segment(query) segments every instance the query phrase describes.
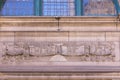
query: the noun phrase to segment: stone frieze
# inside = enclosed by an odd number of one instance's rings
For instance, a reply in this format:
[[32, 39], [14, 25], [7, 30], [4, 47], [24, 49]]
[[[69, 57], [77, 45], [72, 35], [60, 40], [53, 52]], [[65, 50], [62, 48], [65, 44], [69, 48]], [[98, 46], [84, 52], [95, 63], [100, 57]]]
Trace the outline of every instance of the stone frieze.
[[[52, 57], [56, 55], [60, 55], [65, 57], [67, 61], [68, 58], [68, 61], [85, 61], [89, 62], [93, 61], [97, 62], [96, 61], [100, 62], [103, 61], [114, 61], [115, 59], [115, 46], [114, 42], [86, 42], [72, 41], [66, 42], [68, 41], [57, 42], [41, 41], [43, 42], [27, 41], [20, 41], [16, 42], [0, 42], [0, 57], [1, 62], [7, 61], [6, 62], [13, 60], [10, 62], [19, 61], [24, 61], [26, 58], [30, 60], [31, 59], [34, 57], [38, 58], [37, 59], [41, 58], [50, 57]], [[79, 60], [74, 60], [70, 58], [76, 57], [76, 59], [79, 58], [77, 59]], [[46, 61], [48, 61], [50, 60], [47, 58], [48, 60], [44, 60]]]

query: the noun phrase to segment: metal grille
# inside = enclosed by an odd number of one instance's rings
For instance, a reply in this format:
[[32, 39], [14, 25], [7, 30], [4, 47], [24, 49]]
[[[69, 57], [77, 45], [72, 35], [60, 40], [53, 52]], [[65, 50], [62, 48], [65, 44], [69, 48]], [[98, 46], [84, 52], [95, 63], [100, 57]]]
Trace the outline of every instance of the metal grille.
[[[75, 16], [75, 0], [41, 0], [42, 2], [42, 7], [42, 9], [37, 12], [41, 12], [43, 16]], [[1, 2], [4, 2], [4, 6], [2, 3], [2, 6], [0, 6], [0, 14], [2, 16], [34, 16], [34, 12], [35, 12], [34, 8], [34, 0], [0, 0], [0, 5], [1, 5]], [[117, 13], [114, 5], [112, 1], [113, 0], [83, 0], [83, 9], [79, 10], [83, 12], [83, 16], [100, 16], [104, 15], [105, 16], [109, 16], [116, 15]], [[35, 7], [36, 8], [41, 7], [41, 6], [36, 6], [38, 7]], [[120, 3], [120, 0], [118, 0], [119, 1]], [[81, 6], [80, 4], [79, 6]]]
[[6, 1], [1, 10], [0, 14], [3, 16], [29, 16], [34, 15], [34, 9], [33, 4], [33, 0], [6, 0]]
[[109, 16], [116, 15], [116, 12], [114, 4], [113, 4], [112, 0], [83, 0], [84, 2], [84, 7], [83, 5], [84, 11], [83, 12], [85, 16]]
[[75, 14], [75, 8], [74, 1], [76, 0], [43, 0], [43, 15], [46, 16], [74, 16]]

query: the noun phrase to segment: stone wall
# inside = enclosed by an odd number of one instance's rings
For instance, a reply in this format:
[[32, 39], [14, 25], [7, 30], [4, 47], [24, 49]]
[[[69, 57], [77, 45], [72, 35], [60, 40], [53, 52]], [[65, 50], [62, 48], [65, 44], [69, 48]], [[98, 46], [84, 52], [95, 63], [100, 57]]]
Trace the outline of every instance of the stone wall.
[[[31, 60], [36, 60], [40, 62], [43, 61], [51, 61], [51, 60], [54, 56], [59, 55], [64, 56], [65, 61], [72, 62], [72, 61], [79, 62], [84, 62], [82, 61], [89, 62], [113, 62], [118, 61], [120, 60], [119, 53], [119, 42], [117, 41], [109, 40], [109, 38], [113, 38], [108, 36], [108, 40], [107, 40], [103, 39], [106, 37], [102, 34], [94, 32], [92, 36], [91, 33], [91, 32], [53, 32], [17, 32], [14, 33], [6, 32], [7, 36], [10, 36], [11, 34], [11, 37], [5, 37], [5, 34], [1, 32], [1, 39], [0, 43], [1, 47], [0, 49], [1, 55], [0, 54], [3, 65], [6, 62], [10, 63], [17, 62], [19, 63], [19, 61], [22, 62], [26, 59]], [[108, 35], [111, 33], [107, 33]], [[59, 60], [57, 61], [61, 61], [63, 60]], [[48, 36], [45, 36], [46, 35]]]
[[0, 26], [1, 24], [0, 31], [0, 46], [1, 44], [0, 53], [1, 60], [0, 63], [3, 64], [29, 64], [34, 63], [37, 59], [37, 63], [53, 61], [54, 62], [78, 62], [82, 64], [89, 63], [87, 62], [96, 64], [99, 63], [103, 64], [106, 63], [110, 64], [113, 63], [118, 65], [118, 63], [120, 60], [119, 48], [120, 34], [118, 31], [120, 30], [119, 27], [119, 22], [117, 18], [115, 17], [60, 17], [60, 21], [57, 20], [56, 17], [1, 17], [0, 20], [1, 18]]
[[107, 80], [115, 80], [120, 79], [119, 68], [120, 64], [120, 22], [118, 17], [0, 17], [0, 73], [1, 71], [0, 78], [2, 80], [34, 80], [54, 80]]

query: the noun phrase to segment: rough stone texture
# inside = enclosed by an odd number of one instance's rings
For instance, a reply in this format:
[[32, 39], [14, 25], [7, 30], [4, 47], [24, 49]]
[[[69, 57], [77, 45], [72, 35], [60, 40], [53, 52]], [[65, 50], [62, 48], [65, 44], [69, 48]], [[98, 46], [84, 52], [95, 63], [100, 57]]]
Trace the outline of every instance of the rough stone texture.
[[[118, 79], [120, 74], [118, 73], [107, 73], [103, 75], [103, 73], [74, 73], [76, 74], [70, 73], [60, 73], [62, 74], [56, 73], [47, 73], [47, 77], [46, 74], [42, 73], [36, 73], [38, 74], [30, 73], [25, 73], [27, 74], [23, 73], [15, 73], [16, 75], [15, 77], [14, 74], [6, 73], [8, 74], [1, 74], [0, 76], [2, 77], [0, 79], [4, 80], [8, 79], [6, 80], [22, 80], [20, 79], [24, 80], [28, 79], [26, 80], [34, 80], [32, 79], [37, 80], [49, 80], [47, 79], [53, 80], [57, 80], [61, 79], [62, 80], [69, 80], [67, 79], [74, 80], [120, 80]], [[33, 75], [35, 76], [30, 76]], [[40, 75], [42, 76], [37, 76]], [[115, 76], [117, 77], [112, 77]], [[119, 76], [116, 76], [117, 75]]]
[[[67, 66], [73, 66], [73, 70], [75, 66], [87, 66], [88, 68], [91, 66], [95, 66], [99, 67], [101, 66], [105, 66], [104, 69], [107, 70], [105, 67], [108, 66], [110, 67], [115, 66], [120, 66], [120, 26], [120, 22], [118, 18], [119, 17], [60, 17], [59, 25], [58, 27], [58, 22], [55, 17], [0, 17], [0, 65], [6, 66], [2, 69], [8, 68], [8, 66], [16, 66], [25, 65], [29, 66], [33, 65], [42, 66], [46, 66], [50, 67], [47, 70], [51, 69], [51, 66], [65, 66], [67, 69]], [[20, 78], [19, 74], [20, 75], [25, 73], [18, 74], [18, 76], [14, 76], [17, 74], [13, 75], [15, 74], [3, 77], [5, 76], [0, 76], [0, 79], [17, 80], [22, 79], [35, 80], [48, 80], [48, 78], [54, 80], [69, 80], [80, 80], [82, 77], [82, 80], [86, 79], [91, 80], [99, 80], [103, 79], [102, 80], [106, 79], [104, 80], [120, 79], [119, 74], [120, 73], [111, 74], [109, 75], [102, 73], [100, 75], [96, 73], [91, 75], [86, 73], [82, 74], [82, 76], [79, 74], [74, 75], [76, 74], [71, 73], [71, 75], [67, 75], [65, 72], [63, 77], [61, 74], [58, 75], [50, 73], [50, 74], [39, 74], [39, 76], [31, 76], [27, 73], [30, 76], [23, 76]], [[17, 69], [22, 70], [20, 69], [16, 67]], [[24, 67], [20, 67], [23, 68], [24, 71]]]
[[0, 49], [1, 55], [1, 62], [4, 64], [12, 63], [14, 64], [27, 61], [29, 63], [32, 61], [38, 60], [40, 62], [45, 61], [49, 61], [53, 56], [60, 55], [64, 57], [68, 62], [73, 62], [71, 61], [80, 62], [116, 62], [120, 61], [119, 49], [119, 45], [120, 33], [118, 32], [119, 28], [119, 22], [117, 18], [115, 17], [60, 17], [59, 25], [58, 27], [58, 22], [55, 17], [31, 17], [33, 18], [27, 17], [1, 17], [0, 20], [0, 25], [1, 23], [0, 30], [0, 37], [1, 51]]
[[[48, 42], [43, 41], [43, 42], [26, 41], [21, 41], [23, 42], [0, 42], [1, 43], [0, 47], [1, 45], [1, 58], [3, 58], [3, 59], [1, 62], [7, 61], [5, 60], [4, 59], [7, 58], [10, 60], [14, 58], [15, 61], [12, 60], [12, 62], [14, 62], [18, 60], [14, 57], [18, 57], [17, 58], [23, 57], [23, 58], [27, 56], [30, 60], [31, 57], [37, 57], [39, 61], [40, 56], [41, 57], [44, 56], [42, 59], [44, 60], [44, 58], [45, 57], [52, 57], [56, 55], [60, 55], [65, 57], [67, 61], [73, 61], [70, 59], [73, 57], [77, 57], [76, 58], [74, 61], [81, 62], [81, 61], [92, 62], [90, 61], [97, 62], [106, 62], [106, 61], [108, 62], [115, 61], [115, 57], [117, 56], [115, 53], [115, 49], [116, 45], [112, 42], [81, 42], [76, 41], [72, 42], [74, 41], [66, 42], [50, 42], [46, 41]], [[45, 60], [45, 61], [49, 61], [50, 60]], [[60, 61], [62, 61], [61, 59]], [[68, 60], [67, 59], [68, 57]], [[21, 60], [22, 62], [22, 59]]]

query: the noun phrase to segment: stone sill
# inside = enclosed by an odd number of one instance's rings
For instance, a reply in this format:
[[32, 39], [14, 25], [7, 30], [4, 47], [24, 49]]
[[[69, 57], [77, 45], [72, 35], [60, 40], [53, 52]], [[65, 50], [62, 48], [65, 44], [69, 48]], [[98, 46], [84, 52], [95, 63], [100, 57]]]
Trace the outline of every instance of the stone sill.
[[116, 17], [12, 17], [8, 16], [10, 17], [0, 17], [0, 31], [120, 31], [119, 22], [118, 18]]
[[0, 17], [0, 22], [9, 22], [9, 21], [13, 22], [17, 21], [16, 22], [24, 21], [27, 22], [31, 21], [32, 22], [48, 22], [48, 21], [52, 22], [53, 21], [58, 22], [58, 18], [59, 18], [60, 23], [61, 22], [65, 21], [66, 22], [75, 22], [73, 21], [77, 22], [75, 21], [80, 22], [94, 22], [94, 21], [98, 22], [96, 21], [101, 22], [117, 22], [118, 20], [117, 19], [119, 18], [115, 17], [30, 17], [31, 16], [25, 17], [20, 16], [22, 17], [14, 17], [16, 16], [12, 17], [10, 16], [8, 17]]
[[85, 72], [90, 73], [119, 73], [120, 71], [120, 66], [1, 66], [0, 71], [2, 73], [25, 73], [23, 72], [30, 73], [87, 73]]

